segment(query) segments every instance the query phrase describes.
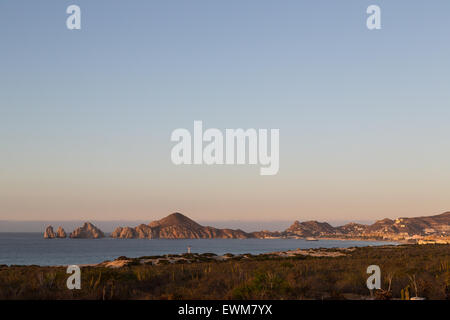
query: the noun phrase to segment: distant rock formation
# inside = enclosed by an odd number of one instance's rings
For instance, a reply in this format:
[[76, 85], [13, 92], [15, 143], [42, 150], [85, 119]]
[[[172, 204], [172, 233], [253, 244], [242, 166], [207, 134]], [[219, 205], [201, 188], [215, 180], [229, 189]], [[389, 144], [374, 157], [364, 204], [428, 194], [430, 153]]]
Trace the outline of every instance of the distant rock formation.
[[253, 232], [251, 233], [254, 238], [264, 239], [279, 238], [283, 236], [283, 233], [276, 231], [273, 232], [268, 230], [263, 230], [261, 231]]
[[63, 228], [60, 225], [56, 233], [54, 231], [53, 226], [50, 225], [46, 227], [44, 234], [44, 238], [48, 239], [61, 238], [66, 238], [67, 236]]
[[90, 222], [85, 222], [83, 226], [76, 229], [70, 234], [70, 238], [75, 238], [92, 239], [96, 239], [105, 237], [104, 233]]
[[56, 238], [57, 235], [56, 234], [54, 231], [52, 226], [47, 226], [44, 233], [44, 238], [47, 239], [51, 239]]
[[[283, 232], [273, 232], [265, 230], [256, 232], [248, 233], [238, 229], [220, 229], [208, 226], [203, 226], [199, 224], [180, 213], [174, 213], [160, 220], [154, 221], [148, 224], [141, 224], [135, 227], [117, 227], [111, 235], [112, 238], [129, 239], [135, 238], [144, 239], [210, 239], [214, 238], [229, 239], [266, 238], [319, 238], [391, 240], [396, 241], [405, 240], [409, 241], [430, 240], [436, 239], [450, 241], [450, 211], [439, 215], [423, 217], [390, 219], [380, 220], [371, 225], [351, 223], [342, 226], [334, 227], [325, 222], [309, 221], [302, 222], [296, 221]], [[75, 230], [70, 234], [70, 238], [87, 238], [94, 239], [106, 237], [102, 231], [87, 221], [83, 226]], [[55, 234], [52, 226], [48, 226], [44, 233], [44, 238], [50, 239], [55, 238], [63, 238], [67, 236], [63, 228], [59, 227]]]
[[57, 230], [56, 234], [57, 238], [66, 238], [67, 236], [67, 235], [64, 229], [60, 226], [59, 227]]
[[151, 222], [148, 225], [142, 224], [134, 228], [128, 227], [118, 227], [110, 236], [114, 238], [123, 238], [128, 239], [132, 238], [149, 239], [157, 239], [161, 238], [166, 239], [198, 239], [219, 238], [226, 239], [231, 238], [238, 239], [253, 238], [254, 236], [241, 230], [223, 229], [219, 229], [208, 226], [203, 226], [199, 224], [180, 213], [174, 213], [160, 220]]
[[292, 234], [302, 237], [317, 237], [329, 235], [336, 233], [336, 229], [329, 224], [325, 222], [310, 221], [302, 222], [296, 221], [287, 229], [286, 229], [285, 233]]

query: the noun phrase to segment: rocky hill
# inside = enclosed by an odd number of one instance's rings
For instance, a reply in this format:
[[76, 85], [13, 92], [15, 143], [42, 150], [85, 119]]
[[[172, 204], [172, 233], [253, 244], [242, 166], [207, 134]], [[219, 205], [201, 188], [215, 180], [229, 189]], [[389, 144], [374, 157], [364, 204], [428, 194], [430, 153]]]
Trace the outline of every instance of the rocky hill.
[[255, 237], [254, 236], [241, 230], [223, 229], [219, 229], [208, 226], [203, 226], [199, 224], [180, 213], [174, 213], [160, 220], [151, 222], [148, 225], [142, 224], [136, 227], [118, 227], [110, 236], [114, 238], [124, 238], [157, 239], [161, 238], [166, 239], [181, 239], [234, 238], [242, 239]]
[[399, 218], [395, 220], [386, 219], [378, 221], [372, 225], [368, 226], [364, 233], [385, 236], [402, 234], [411, 236], [416, 235], [424, 236], [431, 235], [450, 235], [450, 211], [442, 214], [433, 216], [409, 218]]
[[336, 229], [329, 224], [325, 222], [309, 221], [303, 222], [295, 221], [289, 228], [285, 230], [285, 234], [293, 234], [302, 237], [317, 237], [330, 235], [336, 233]]
[[70, 234], [70, 238], [79, 238], [92, 239], [96, 239], [105, 237], [104, 233], [90, 222], [86, 222], [83, 226], [76, 229]]
[[318, 237], [370, 238], [377, 239], [391, 239], [395, 240], [400, 239], [417, 238], [430, 236], [433, 237], [446, 237], [450, 236], [450, 211], [442, 214], [433, 216], [409, 218], [399, 218], [395, 220], [387, 219], [380, 220], [371, 225], [367, 225], [354, 223], [350, 223], [343, 226], [333, 227], [327, 223], [322, 223], [315, 221], [310, 221], [301, 223], [297, 221], [282, 234], [285, 236], [294, 236], [307, 237], [311, 236]]

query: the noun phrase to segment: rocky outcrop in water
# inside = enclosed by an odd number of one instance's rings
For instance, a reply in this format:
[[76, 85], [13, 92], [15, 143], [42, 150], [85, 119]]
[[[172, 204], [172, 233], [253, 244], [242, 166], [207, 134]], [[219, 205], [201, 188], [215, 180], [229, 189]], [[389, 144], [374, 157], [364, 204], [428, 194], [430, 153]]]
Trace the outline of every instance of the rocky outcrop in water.
[[64, 229], [60, 226], [59, 227], [57, 230], [56, 234], [57, 238], [66, 238], [67, 236], [67, 235]]
[[56, 233], [54, 231], [52, 226], [47, 226], [44, 233], [44, 238], [47, 239], [51, 239], [56, 238]]
[[104, 233], [98, 228], [91, 223], [89, 222], [85, 222], [83, 226], [76, 229], [70, 234], [70, 238], [94, 239], [102, 238], [105, 237]]
[[203, 226], [185, 216], [180, 213], [174, 213], [160, 220], [151, 222], [147, 225], [143, 224], [133, 228], [129, 227], [118, 227], [111, 235], [111, 237], [128, 239], [132, 238], [149, 239], [189, 239], [228, 238], [239, 239], [252, 238], [254, 236], [241, 230], [221, 229], [207, 226]]
[[67, 237], [66, 233], [62, 227], [60, 225], [56, 232], [54, 231], [53, 226], [49, 225], [51, 226], [47, 226], [44, 233], [44, 238], [48, 239], [61, 238], [65, 238]]

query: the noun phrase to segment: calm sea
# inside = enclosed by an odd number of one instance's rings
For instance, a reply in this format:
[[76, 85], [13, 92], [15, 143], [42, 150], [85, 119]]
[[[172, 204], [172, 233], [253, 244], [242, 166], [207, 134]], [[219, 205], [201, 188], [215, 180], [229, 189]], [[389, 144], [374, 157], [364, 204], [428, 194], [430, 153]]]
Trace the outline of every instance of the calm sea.
[[90, 240], [92, 239], [43, 239], [42, 233], [0, 233], [0, 264], [14, 265], [59, 265], [100, 263], [106, 260], [112, 260], [120, 256], [135, 257], [155, 255], [186, 253], [188, 246], [191, 246], [191, 252], [201, 253], [210, 252], [218, 254], [231, 253], [235, 254], [250, 253], [255, 254], [301, 248], [318, 248], [349, 247], [394, 244], [383, 242], [326, 240], [310, 241], [299, 239], [201, 239], [177, 240], [159, 239], [155, 240], [135, 239], [115, 239], [109, 238]]

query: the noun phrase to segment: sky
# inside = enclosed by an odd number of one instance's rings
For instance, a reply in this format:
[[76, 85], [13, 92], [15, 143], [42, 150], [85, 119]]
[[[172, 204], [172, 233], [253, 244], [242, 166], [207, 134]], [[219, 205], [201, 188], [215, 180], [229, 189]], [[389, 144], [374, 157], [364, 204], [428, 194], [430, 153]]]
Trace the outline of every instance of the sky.
[[[388, 217], [432, 215], [450, 210], [450, 26], [450, 4], [449, 0], [421, 1], [348, 0], [338, 1], [261, 0], [125, 1], [46, 0], [41, 1], [1, 0], [0, 8], [0, 220], [155, 220], [177, 211], [197, 220], [321, 220], [373, 220]], [[280, 168], [277, 175], [261, 176], [256, 165], [175, 166], [170, 160], [172, 131], [178, 128], [193, 130], [194, 120], [202, 120], [205, 128], [275, 128], [280, 130]], [[68, 30], [66, 9], [71, 3], [81, 7], [81, 30]], [[381, 7], [381, 30], [368, 30], [366, 9], [372, 3]]]

